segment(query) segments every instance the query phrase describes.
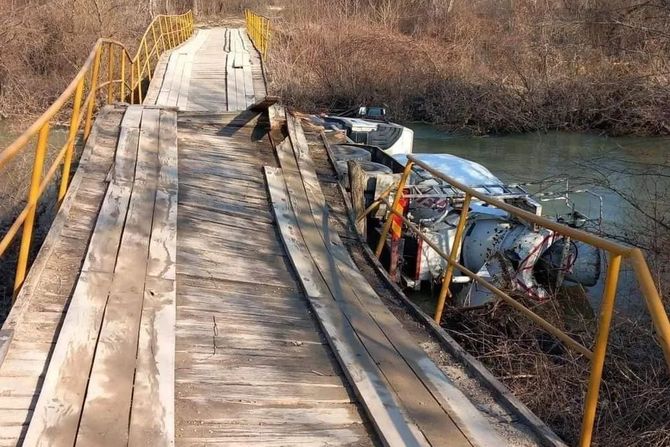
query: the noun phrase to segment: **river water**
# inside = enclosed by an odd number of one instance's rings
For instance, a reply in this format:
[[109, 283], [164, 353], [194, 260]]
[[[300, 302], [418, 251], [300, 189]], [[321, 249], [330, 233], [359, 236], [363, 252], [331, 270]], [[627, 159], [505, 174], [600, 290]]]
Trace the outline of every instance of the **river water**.
[[[527, 186], [530, 192], [564, 191], [566, 178], [570, 189], [587, 189], [602, 198], [602, 227], [594, 222], [589, 228], [595, 232], [601, 231], [626, 237], [645, 220], [636, 207], [658, 217], [670, 218], [670, 137], [605, 137], [596, 135], [561, 132], [518, 134], [520, 135], [479, 137], [451, 135], [428, 125], [414, 124], [409, 126], [415, 131], [414, 153], [447, 153], [463, 157], [482, 164], [507, 183], [543, 182]], [[618, 297], [625, 308], [635, 312], [641, 306], [635, 281], [630, 271], [624, 271]], [[578, 210], [592, 217], [600, 216], [600, 199], [591, 194], [582, 193], [570, 195]], [[564, 201], [543, 202], [544, 214], [549, 216], [569, 211]], [[598, 307], [602, 283], [588, 291], [592, 305]]]

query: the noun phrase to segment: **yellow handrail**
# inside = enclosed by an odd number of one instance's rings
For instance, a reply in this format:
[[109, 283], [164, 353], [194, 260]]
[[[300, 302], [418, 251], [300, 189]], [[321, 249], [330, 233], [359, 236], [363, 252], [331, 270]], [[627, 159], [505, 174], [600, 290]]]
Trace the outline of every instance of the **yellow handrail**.
[[[106, 88], [105, 103], [110, 104], [115, 101], [136, 103], [142, 101], [142, 83], [145, 78], [150, 78], [161, 53], [179, 45], [193, 34], [193, 15], [191, 11], [177, 16], [156, 16], [140, 41], [135, 57], [131, 57], [126, 47], [117, 41], [106, 39], [98, 40], [78, 73], [59, 97], [38, 119], [0, 154], [0, 171], [17, 156], [24, 151], [32, 138], [37, 138], [27, 203], [7, 231], [0, 239], [0, 258], [22, 229], [22, 234], [13, 290], [15, 298], [25, 279], [37, 208], [39, 202], [62, 163], [62, 174], [57, 196], [58, 206], [62, 201], [69, 185], [71, 167], [76, 139], [81, 130], [85, 142], [91, 131], [99, 91]], [[44, 175], [43, 173], [51, 127], [57, 116], [61, 116], [69, 111], [69, 125], [67, 139]]]
[[267, 60], [267, 57], [271, 35], [271, 21], [266, 17], [258, 14], [248, 9], [245, 12], [245, 19], [247, 32], [256, 48], [259, 52], [263, 61]]
[[[590, 359], [591, 365], [588, 388], [585, 400], [579, 446], [584, 447], [591, 445], [599, 393], [609, 334], [615, 302], [617, 285], [622, 259], [627, 259], [633, 268], [657, 333], [669, 369], [670, 371], [670, 322], [650, 271], [643, 254], [640, 249], [623, 245], [556, 222], [521, 209], [473, 189], [433, 168], [410, 154], [394, 198], [394, 203], [398, 201], [403, 192], [404, 179], [408, 177], [414, 164], [418, 166], [464, 193], [465, 199], [459, 221], [456, 239], [448, 254], [424, 235], [419, 227], [407, 219], [386, 199], [380, 197], [379, 202], [385, 203], [388, 216], [382, 231], [376, 253], [379, 258], [390, 227], [389, 222], [396, 216], [418, 237], [426, 243], [447, 262], [448, 266], [443, 278], [442, 288], [440, 292], [434, 318], [440, 323], [446, 298], [449, 294], [450, 280], [455, 268], [493, 293], [528, 318], [578, 352]], [[464, 227], [469, 207], [466, 205], [474, 198], [505, 211], [518, 218], [532, 224], [552, 230], [558, 234], [592, 245], [608, 252], [610, 257], [598, 324], [595, 345], [592, 351], [560, 329], [552, 325], [524, 305], [462, 265], [457, 261]]]

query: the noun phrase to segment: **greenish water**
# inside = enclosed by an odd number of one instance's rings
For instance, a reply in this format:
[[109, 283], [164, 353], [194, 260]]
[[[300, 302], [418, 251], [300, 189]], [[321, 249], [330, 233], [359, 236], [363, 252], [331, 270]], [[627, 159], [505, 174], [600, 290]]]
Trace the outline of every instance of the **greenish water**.
[[[670, 138], [664, 137], [647, 138], [633, 137], [615, 138], [584, 134], [558, 132], [525, 134], [496, 137], [476, 137], [454, 136], [425, 125], [414, 125], [415, 136], [414, 153], [448, 153], [466, 158], [482, 164], [504, 181], [510, 183], [536, 182], [548, 178], [568, 178], [570, 189], [587, 189], [603, 197], [603, 219], [605, 228], [629, 226], [633, 207], [619, 193], [636, 200], [638, 205], [650, 210], [656, 206], [656, 212], [668, 213], [669, 192], [666, 198], [665, 193], [670, 186]], [[580, 210], [592, 216], [599, 215], [599, 200], [587, 194], [575, 194], [571, 196]], [[556, 202], [545, 202], [545, 213], [566, 211]], [[528, 186], [531, 192], [548, 189], [548, 181], [542, 185]], [[558, 182], [551, 190], [565, 189], [565, 182]]]
[[[589, 230], [627, 238], [637, 230], [646, 229], [650, 222], [643, 212], [670, 223], [670, 137], [627, 137], [617, 138], [586, 134], [558, 132], [486, 137], [456, 136], [440, 131], [430, 125], [409, 125], [415, 132], [414, 153], [447, 153], [463, 157], [482, 164], [507, 183], [537, 182], [544, 179], [568, 179], [570, 189], [587, 189], [602, 197], [602, 228], [594, 223]], [[630, 271], [624, 271], [621, 281], [619, 299], [629, 309], [641, 306], [635, 280]], [[572, 198], [578, 210], [596, 218], [600, 212], [600, 199], [587, 194], [573, 194]], [[549, 216], [568, 211], [563, 201], [543, 202], [544, 214]], [[550, 182], [528, 186], [530, 192], [565, 190], [565, 184], [562, 180], [550, 188]], [[601, 284], [588, 291], [596, 308], [602, 288]]]

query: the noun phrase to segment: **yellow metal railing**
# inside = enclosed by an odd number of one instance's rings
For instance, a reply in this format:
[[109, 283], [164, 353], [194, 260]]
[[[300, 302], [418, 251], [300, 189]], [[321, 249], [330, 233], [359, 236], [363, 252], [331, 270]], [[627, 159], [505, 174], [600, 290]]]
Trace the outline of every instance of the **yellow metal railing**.
[[[0, 171], [4, 168], [18, 155], [23, 153], [33, 139], [37, 139], [32, 167], [32, 173], [28, 191], [27, 203], [7, 231], [0, 239], [0, 257], [4, 254], [21, 229], [22, 233], [13, 288], [15, 297], [25, 279], [38, 204], [59, 169], [62, 173], [56, 200], [60, 206], [69, 185], [75, 142], [80, 132], [85, 142], [90, 133], [99, 96], [103, 98], [103, 103], [110, 104], [115, 101], [136, 103], [142, 101], [142, 81], [150, 78], [161, 54], [185, 41], [193, 33], [193, 16], [190, 11], [182, 15], [170, 16], [157, 16], [148, 27], [140, 42], [135, 56], [131, 57], [126, 47], [121, 43], [108, 39], [99, 39], [78, 73], [58, 99], [20, 136], [0, 154]], [[51, 128], [55, 121], [65, 119], [69, 124], [66, 141], [60, 149], [46, 172], [44, 170]]]
[[257, 14], [252, 11], [247, 9], [245, 12], [245, 17], [247, 32], [256, 48], [259, 52], [264, 62], [267, 58], [271, 34], [271, 21], [267, 17]]
[[[612, 320], [621, 261], [626, 258], [633, 267], [670, 371], [670, 323], [654, 281], [641, 249], [623, 245], [553, 221], [521, 209], [481, 193], [434, 169], [410, 154], [409, 159], [399, 183], [392, 204], [385, 198], [387, 191], [377, 199], [377, 203], [384, 203], [388, 214], [375, 252], [376, 256], [380, 257], [394, 217], [398, 217], [415, 235], [419, 237], [449, 264], [445, 273], [434, 316], [436, 323], [441, 320], [453, 273], [456, 268], [570, 347], [590, 360], [591, 364], [589, 382], [584, 408], [579, 446], [585, 447], [591, 444], [600, 387], [610, 328]], [[457, 262], [471, 199], [476, 199], [503, 210], [524, 221], [553, 231], [560, 235], [592, 245], [606, 251], [610, 258], [601, 307], [595, 343], [593, 350], [586, 347], [562, 330], [554, 326], [518, 301]], [[448, 254], [423, 234], [421, 228], [406, 219], [398, 208], [407, 180], [415, 164], [465, 194], [454, 242]], [[365, 210], [359, 219], [374, 209], [374, 204]]]

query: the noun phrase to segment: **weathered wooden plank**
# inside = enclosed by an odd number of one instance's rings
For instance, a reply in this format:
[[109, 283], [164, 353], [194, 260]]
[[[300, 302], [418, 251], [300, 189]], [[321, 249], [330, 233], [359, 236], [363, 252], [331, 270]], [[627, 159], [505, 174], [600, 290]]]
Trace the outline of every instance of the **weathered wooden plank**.
[[436, 445], [445, 444], [447, 434], [453, 445], [466, 447], [470, 445], [449, 417], [414, 374], [358, 300], [354, 289], [342, 278], [338, 268], [338, 260], [331, 257], [324, 243], [322, 232], [328, 237], [329, 229], [326, 219], [320, 227], [313, 219], [294, 153], [290, 144], [283, 144], [278, 147], [279, 160], [283, 170], [291, 203], [294, 208], [302, 217], [297, 223], [306, 240], [307, 247], [317, 267], [338, 304], [374, 360], [378, 364], [408, 414], [416, 423], [431, 444]]
[[160, 90], [156, 99], [155, 104], [160, 105], [168, 105], [170, 93], [175, 83], [174, 81], [177, 73], [178, 60], [181, 56], [179, 54], [173, 51], [170, 55], [166, 70]]
[[[286, 174], [287, 185], [292, 204], [302, 216], [309, 216], [299, 222], [301, 231], [316, 233], [311, 246], [308, 241], [308, 246], [320, 271], [343, 311], [375, 360], [380, 366], [410, 417], [414, 419], [428, 440], [434, 445], [440, 445], [446, 442], [446, 435], [453, 445], [466, 446], [470, 444], [443, 408], [438, 403], [391, 343], [380, 327], [376, 324], [360, 301], [357, 292], [342, 274], [342, 260], [332, 257], [325, 245], [326, 241], [330, 245], [331, 236], [325, 209], [319, 207], [314, 213], [313, 217], [305, 188], [297, 166], [296, 157], [300, 158], [300, 151], [292, 151], [289, 145], [284, 145], [278, 149], [280, 162]], [[294, 142], [301, 140], [292, 130], [292, 120], [289, 116], [288, 127]]]
[[254, 265], [253, 262], [236, 262], [232, 263], [228, 262], [229, 258], [223, 257], [219, 257], [212, 259], [204, 259], [196, 254], [192, 254], [185, 252], [180, 252], [178, 255], [179, 262], [177, 268], [178, 273], [188, 274], [205, 278], [264, 284], [269, 285], [281, 286], [292, 280], [291, 275], [286, 269], [278, 266], [260, 265]]
[[248, 107], [246, 105], [245, 90], [244, 71], [242, 67], [238, 68], [234, 68], [235, 77], [236, 95], [236, 102], [237, 108], [234, 110], [244, 110]]
[[174, 405], [175, 329], [176, 311], [175, 306], [176, 290], [177, 210], [178, 187], [177, 168], [177, 127], [176, 112], [160, 111], [159, 146], [158, 160], [160, 168], [149, 250], [149, 256], [138, 345], [137, 359], [129, 433], [129, 445], [146, 446], [151, 445], [162, 446], [174, 444]]
[[193, 60], [192, 55], [189, 55], [186, 60], [184, 67], [181, 81], [179, 89], [179, 93], [176, 106], [181, 110], [185, 110], [189, 108], [189, 91], [192, 80]]
[[103, 311], [111, 283], [112, 274], [108, 272], [91, 272], [85, 271], [81, 274], [56, 345], [24, 442], [24, 446], [73, 446], [88, 380], [88, 367], [92, 362], [93, 353]]
[[137, 352], [137, 369], [135, 377], [128, 441], [128, 446], [165, 446], [174, 445], [174, 378], [175, 356], [175, 281], [160, 278], [148, 277], [146, 282]]
[[280, 403], [286, 405], [294, 405], [306, 402], [337, 403], [350, 403], [351, 399], [343, 387], [326, 387], [297, 384], [293, 385], [284, 383], [272, 384], [266, 384], [262, 386], [241, 384], [220, 384], [216, 378], [209, 380], [205, 380], [201, 377], [197, 376], [190, 380], [177, 380], [178, 384], [189, 390], [188, 396], [178, 397], [179, 400], [204, 401], [203, 410], [209, 407], [212, 401], [234, 402], [239, 401], [253, 401], [260, 405], [265, 405], [269, 403]]
[[226, 85], [227, 107], [228, 111], [234, 111], [239, 109], [237, 101], [236, 79], [233, 66], [234, 55], [230, 53], [226, 53]]
[[90, 375], [89, 384], [76, 442], [81, 445], [125, 445], [128, 441], [128, 424], [134, 377], [146, 271], [152, 219], [156, 194], [160, 110], [147, 108], [143, 113], [134, 185], [114, 273], [114, 277]]
[[161, 111], [159, 120], [158, 151], [158, 164], [160, 168], [158, 178], [158, 182], [151, 235], [151, 243], [149, 253], [149, 264], [147, 270], [148, 275], [174, 280], [175, 276], [177, 220], [178, 184], [177, 118], [177, 113], [170, 111]]
[[[92, 237], [84, 265], [61, 329], [36, 407], [36, 412], [26, 433], [25, 445], [73, 445], [85, 392], [90, 367], [104, 307], [106, 303], [123, 224], [126, 214], [130, 192], [128, 187], [112, 181], [108, 188]], [[123, 124], [131, 128], [141, 115], [132, 107]], [[132, 169], [130, 161], [122, 165], [126, 169]], [[126, 146], [131, 157], [134, 149]], [[125, 178], [125, 172], [118, 173]]]
[[174, 73], [171, 79], [170, 90], [166, 102], [160, 103], [158, 105], [169, 106], [177, 106], [179, 97], [181, 92], [182, 82], [184, 75], [185, 66], [186, 64], [187, 54], [180, 52], [175, 54], [176, 58], [175, 65], [173, 69]]
[[288, 193], [280, 169], [265, 168], [268, 186], [280, 232], [284, 243], [312, 306], [344, 371], [376, 428], [378, 433], [384, 444], [389, 446], [402, 445], [428, 445], [417, 427], [407, 420], [394, 398], [393, 394], [378, 367], [369, 356], [355, 332], [332, 298], [311, 257], [299, 228], [297, 219], [291, 207]]
[[251, 69], [251, 64], [248, 53], [244, 53], [243, 65], [242, 67], [243, 73], [243, 77], [245, 100], [245, 108], [249, 108], [253, 106], [256, 100], [253, 83], [253, 77]]
[[198, 237], [202, 243], [201, 234], [209, 232], [207, 240], [211, 240], [215, 243], [228, 244], [236, 242], [245, 247], [264, 247], [281, 249], [277, 242], [272, 240], [274, 230], [271, 223], [256, 222], [253, 228], [249, 228], [249, 220], [242, 217], [231, 216], [214, 211], [192, 208], [185, 204], [179, 203], [180, 210], [177, 222], [183, 222], [183, 230], [180, 230], [180, 236], [190, 247], [195, 247], [192, 240]]

